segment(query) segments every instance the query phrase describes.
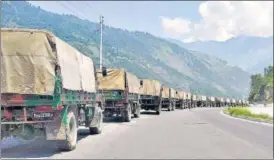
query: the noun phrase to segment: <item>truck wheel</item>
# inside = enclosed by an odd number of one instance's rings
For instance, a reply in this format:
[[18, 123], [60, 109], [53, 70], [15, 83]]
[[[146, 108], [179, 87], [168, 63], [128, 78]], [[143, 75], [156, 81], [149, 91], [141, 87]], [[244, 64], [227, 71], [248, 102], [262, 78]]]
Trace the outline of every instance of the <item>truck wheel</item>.
[[67, 123], [65, 127], [65, 133], [66, 139], [63, 141], [59, 141], [58, 144], [59, 149], [67, 151], [71, 151], [75, 149], [76, 148], [77, 140], [77, 121], [75, 115], [73, 111], [69, 111], [69, 113], [67, 115]]
[[131, 113], [131, 108], [130, 104], [127, 104], [126, 111], [125, 109], [123, 117], [125, 122], [130, 122], [131, 121], [132, 111]]
[[90, 133], [91, 134], [100, 134], [102, 132], [103, 124], [103, 114], [101, 110], [102, 109], [99, 109], [98, 124], [98, 126], [96, 127], [89, 127]]
[[161, 114], [161, 110], [162, 110], [161, 104], [160, 104], [157, 109], [156, 112], [157, 115], [160, 115]]
[[139, 104], [136, 104], [136, 112], [134, 113], [134, 117], [137, 118], [139, 118], [140, 117], [141, 107]]

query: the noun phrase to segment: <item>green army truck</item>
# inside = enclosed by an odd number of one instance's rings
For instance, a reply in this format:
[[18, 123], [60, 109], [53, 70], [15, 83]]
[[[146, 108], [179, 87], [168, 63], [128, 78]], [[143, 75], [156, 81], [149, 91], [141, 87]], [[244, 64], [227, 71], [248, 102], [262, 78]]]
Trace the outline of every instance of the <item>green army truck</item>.
[[188, 92], [186, 94], [186, 102], [187, 108], [191, 108], [192, 107], [191, 94], [192, 93]]
[[162, 86], [160, 82], [156, 80], [145, 79], [141, 79], [143, 80], [140, 80], [141, 89], [140, 90], [140, 99], [141, 109], [148, 110], [152, 110], [156, 111], [156, 115], [160, 115], [162, 106]]
[[197, 107], [200, 107], [198, 108], [202, 107], [202, 95], [197, 95]]
[[232, 107], [236, 107], [237, 106], [236, 101], [236, 99], [231, 99], [231, 105]]
[[173, 111], [176, 109], [176, 104], [178, 99], [177, 98], [177, 91], [175, 89], [171, 88], [169, 88], [170, 94], [171, 108], [172, 112]]
[[112, 117], [117, 116], [121, 117], [124, 122], [130, 122], [133, 114], [136, 119], [140, 116], [141, 106], [139, 102], [140, 96], [140, 80], [133, 74], [122, 69], [114, 69], [110, 68], [108, 69], [104, 68], [101, 70], [97, 70], [97, 74], [99, 82], [99, 90], [104, 96], [105, 102], [104, 117]]
[[173, 110], [172, 109], [172, 101], [170, 95], [170, 88], [166, 87], [167, 86], [162, 86], [163, 90], [162, 88], [162, 103], [161, 101], [162, 105], [162, 108], [167, 109], [169, 111]]
[[223, 107], [224, 105], [224, 98], [220, 97], [215, 97], [216, 107]]
[[177, 98], [176, 103], [176, 108], [181, 109], [185, 108], [184, 107], [184, 92], [182, 91], [177, 91], [176, 93], [177, 97], [176, 100]]
[[1, 56], [1, 139], [12, 135], [28, 140], [38, 136], [44, 135], [45, 139], [54, 142], [60, 149], [69, 151], [76, 148], [77, 140], [77, 130], [80, 125], [88, 128], [92, 134], [99, 134], [102, 130], [102, 123], [104, 104], [103, 98], [97, 91], [97, 79], [94, 64], [91, 58], [85, 56], [68, 44], [60, 39], [50, 32], [42, 30], [26, 29], [7, 29], [1, 29], [2, 58]]
[[194, 94], [192, 94], [191, 97], [191, 108], [196, 108], [197, 106], [197, 96]]
[[231, 105], [231, 100], [229, 98], [225, 98], [225, 104], [223, 104], [227, 107], [230, 107]]
[[182, 98], [183, 105], [183, 109], [189, 108], [188, 107], [187, 96], [187, 92], [184, 92], [183, 95], [183, 100]]

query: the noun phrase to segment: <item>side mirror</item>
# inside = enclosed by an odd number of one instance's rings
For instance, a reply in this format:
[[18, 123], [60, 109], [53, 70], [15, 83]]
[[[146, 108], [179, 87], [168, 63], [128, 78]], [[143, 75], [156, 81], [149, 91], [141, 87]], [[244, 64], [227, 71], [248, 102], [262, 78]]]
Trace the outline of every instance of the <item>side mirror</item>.
[[103, 77], [107, 76], [107, 71], [106, 67], [102, 67], [102, 73]]
[[140, 80], [140, 85], [143, 86], [143, 80]]

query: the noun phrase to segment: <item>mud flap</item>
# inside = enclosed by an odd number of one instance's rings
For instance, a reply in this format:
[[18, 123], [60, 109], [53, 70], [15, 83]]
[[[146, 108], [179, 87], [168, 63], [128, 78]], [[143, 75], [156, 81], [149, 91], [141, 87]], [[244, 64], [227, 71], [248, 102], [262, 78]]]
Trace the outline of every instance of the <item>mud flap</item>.
[[55, 117], [53, 122], [45, 124], [45, 129], [46, 139], [49, 140], [64, 140], [66, 139], [65, 128], [67, 113], [67, 107], [60, 111], [55, 111]]

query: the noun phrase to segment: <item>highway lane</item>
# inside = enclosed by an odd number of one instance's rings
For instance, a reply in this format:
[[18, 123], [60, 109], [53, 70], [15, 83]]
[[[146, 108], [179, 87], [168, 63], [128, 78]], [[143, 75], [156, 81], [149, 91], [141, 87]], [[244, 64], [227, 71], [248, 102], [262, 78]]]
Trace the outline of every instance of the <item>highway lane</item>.
[[2, 151], [2, 157], [13, 158], [19, 157], [22, 158], [85, 158], [93, 158], [97, 159], [108, 158], [142, 158], [173, 158], [177, 159], [188, 158], [207, 158], [211, 159], [220, 158], [226, 158], [230, 159], [239, 158], [255, 159], [262, 158], [273, 158], [273, 127], [265, 126], [228, 118], [220, 114], [220, 109], [208, 108], [200, 108], [202, 109], [182, 110], [177, 110], [174, 112], [165, 112], [160, 116], [155, 115], [143, 114], [140, 119], [135, 119], [130, 123], [105, 123], [104, 130], [101, 135], [93, 135], [89, 136], [84, 133], [88, 130], [81, 130], [82, 135], [79, 139], [77, 147], [74, 151], [68, 152], [60, 152], [52, 145], [48, 142], [37, 142], [23, 147], [17, 147]]

